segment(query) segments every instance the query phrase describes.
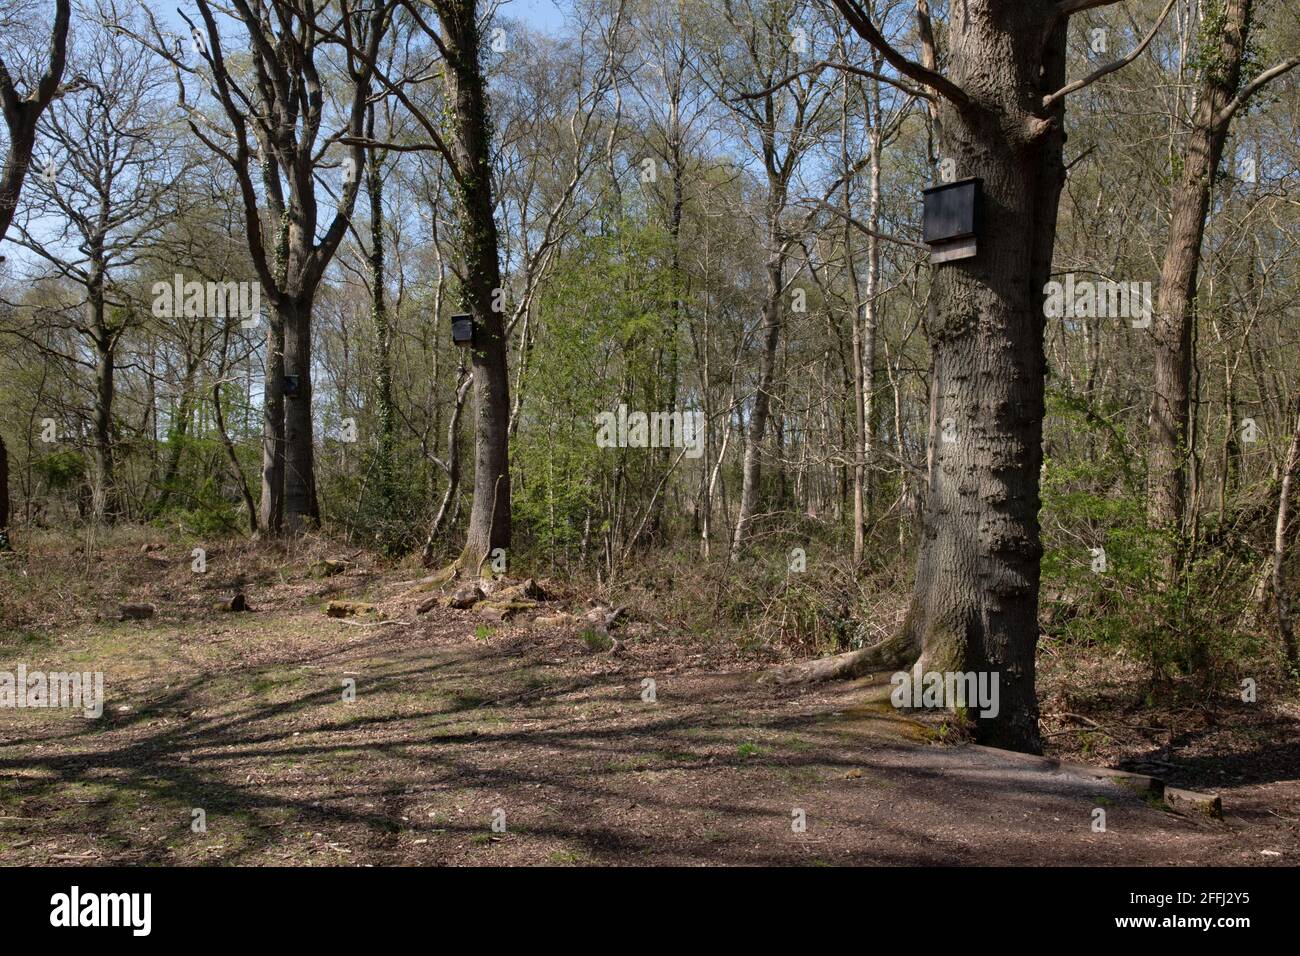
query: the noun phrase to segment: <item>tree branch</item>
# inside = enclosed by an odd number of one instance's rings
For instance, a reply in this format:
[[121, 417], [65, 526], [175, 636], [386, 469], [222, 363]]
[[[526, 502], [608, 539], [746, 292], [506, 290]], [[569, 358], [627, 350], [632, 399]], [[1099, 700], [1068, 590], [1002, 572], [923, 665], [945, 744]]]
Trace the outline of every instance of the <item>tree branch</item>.
[[931, 88], [948, 100], [961, 112], [970, 112], [974, 107], [974, 103], [963, 89], [939, 73], [909, 59], [894, 48], [872, 24], [867, 14], [855, 0], [831, 0], [836, 8], [841, 12], [855, 32], [878, 50], [887, 62], [905, 76], [924, 86]]
[[1294, 56], [1277, 64], [1269, 69], [1261, 73], [1241, 90], [1233, 100], [1217, 113], [1214, 119], [1215, 126], [1219, 126], [1228, 121], [1245, 103], [1252, 96], [1267, 83], [1300, 65], [1300, 56]]
[[913, 96], [933, 101], [936, 96], [928, 90], [870, 70], [848, 64], [823, 60], [809, 67], [791, 74], [773, 85], [761, 91], [738, 95], [735, 100], [749, 100], [761, 98], [777, 91], [802, 76], [828, 68], [879, 81], [895, 87]]
[[1070, 83], [1043, 99], [1042, 103], [1043, 109], [1048, 109], [1069, 94], [1085, 87], [1105, 76], [1120, 69], [1138, 57], [1150, 43], [1166, 19], [1176, 0], [1169, 0], [1156, 22], [1137, 47], [1124, 57], [1101, 67], [1085, 77]]

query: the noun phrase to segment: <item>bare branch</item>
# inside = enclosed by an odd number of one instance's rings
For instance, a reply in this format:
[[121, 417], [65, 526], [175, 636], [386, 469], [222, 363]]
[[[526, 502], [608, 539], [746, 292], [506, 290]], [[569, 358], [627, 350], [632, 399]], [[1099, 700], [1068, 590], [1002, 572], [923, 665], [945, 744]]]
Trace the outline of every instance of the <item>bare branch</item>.
[[906, 83], [898, 79], [853, 65], [823, 60], [809, 67], [791, 74], [773, 85], [761, 91], [738, 95], [735, 100], [749, 100], [762, 98], [775, 92], [802, 76], [829, 68], [879, 81], [895, 87], [911, 95], [933, 101], [936, 97], [933, 93], [921, 87]]
[[968, 112], [974, 109], [974, 103], [963, 89], [939, 73], [909, 59], [894, 48], [872, 24], [867, 14], [855, 0], [832, 0], [837, 9], [841, 12], [855, 31], [877, 49], [888, 63], [904, 75], [918, 83], [931, 88], [948, 100], [960, 111]]
[[1049, 109], [1067, 95], [1085, 87], [1105, 76], [1120, 69], [1138, 57], [1150, 43], [1166, 19], [1176, 0], [1168, 0], [1157, 21], [1136, 48], [1123, 58], [1104, 65], [1085, 77], [1070, 83], [1043, 99], [1042, 103], [1043, 109]]
[[1261, 73], [1241, 90], [1233, 100], [1217, 113], [1214, 119], [1215, 126], [1219, 126], [1229, 121], [1236, 112], [1245, 104], [1247, 100], [1266, 84], [1290, 71], [1300, 65], [1300, 54], [1283, 61]]

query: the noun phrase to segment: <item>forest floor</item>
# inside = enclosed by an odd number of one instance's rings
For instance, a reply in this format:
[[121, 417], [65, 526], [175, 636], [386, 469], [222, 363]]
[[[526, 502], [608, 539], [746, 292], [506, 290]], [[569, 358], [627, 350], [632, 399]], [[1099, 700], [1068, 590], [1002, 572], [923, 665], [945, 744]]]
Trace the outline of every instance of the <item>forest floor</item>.
[[[51, 536], [0, 562], [0, 669], [103, 671], [106, 703], [98, 720], [67, 710], [0, 710], [0, 864], [480, 865], [687, 864], [1065, 864], [1294, 865], [1300, 858], [1300, 713], [1294, 702], [1261, 703], [1253, 712], [1175, 715], [1156, 728], [1152, 716], [1100, 710], [1108, 691], [1080, 684], [1078, 662], [1044, 661], [1044, 710], [1050, 751], [1073, 762], [1133, 766], [1224, 797], [1224, 821], [1181, 814], [1110, 783], [948, 740], [944, 721], [901, 714], [888, 703], [888, 674], [848, 684], [785, 688], [767, 679], [768, 668], [730, 642], [684, 637], [644, 621], [614, 650], [595, 649], [579, 625], [487, 624], [477, 612], [440, 607], [419, 615], [412, 573], [357, 554], [339, 574], [314, 577], [310, 566], [330, 550], [318, 541], [293, 554], [234, 542], [208, 552], [208, 572], [194, 575], [188, 546], [177, 540], [143, 553], [144, 531], [79, 549]], [[370, 602], [377, 612], [339, 620], [322, 612], [331, 597]], [[150, 620], [117, 621], [119, 601], [151, 602], [158, 611]], [[246, 593], [251, 611], [223, 614], [213, 607], [236, 590]], [[578, 596], [550, 583], [554, 606], [581, 607]], [[1096, 808], [1105, 809], [1106, 832], [1093, 832]], [[654, 681], [654, 702], [643, 700], [646, 678]], [[355, 702], [343, 700], [348, 680], [355, 681]]]

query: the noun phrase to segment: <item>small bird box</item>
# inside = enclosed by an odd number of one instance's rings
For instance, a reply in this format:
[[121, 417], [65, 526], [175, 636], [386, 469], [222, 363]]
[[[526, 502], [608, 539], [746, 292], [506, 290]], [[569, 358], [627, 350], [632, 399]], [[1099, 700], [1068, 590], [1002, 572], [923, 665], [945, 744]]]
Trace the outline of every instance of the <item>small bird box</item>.
[[977, 250], [977, 239], [980, 228], [982, 197], [982, 178], [969, 178], [923, 190], [923, 241], [932, 248], [931, 261], [937, 263], [975, 257]]
[[472, 346], [474, 339], [474, 321], [472, 315], [467, 313], [455, 314], [451, 317], [452, 340], [455, 345], [465, 347]]
[[283, 376], [283, 387], [282, 392], [285, 397], [296, 397], [299, 393], [299, 376], [287, 374]]

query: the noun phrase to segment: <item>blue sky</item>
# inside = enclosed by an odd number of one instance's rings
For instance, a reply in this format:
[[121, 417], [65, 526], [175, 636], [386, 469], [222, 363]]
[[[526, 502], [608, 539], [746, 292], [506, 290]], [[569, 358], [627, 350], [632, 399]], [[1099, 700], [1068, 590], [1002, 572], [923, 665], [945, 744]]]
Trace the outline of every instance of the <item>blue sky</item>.
[[506, 16], [520, 20], [534, 28], [551, 33], [558, 33], [563, 25], [566, 15], [555, 0], [509, 0], [502, 6], [502, 11]]

